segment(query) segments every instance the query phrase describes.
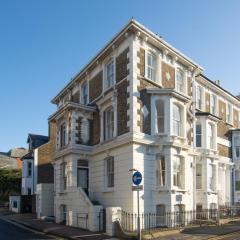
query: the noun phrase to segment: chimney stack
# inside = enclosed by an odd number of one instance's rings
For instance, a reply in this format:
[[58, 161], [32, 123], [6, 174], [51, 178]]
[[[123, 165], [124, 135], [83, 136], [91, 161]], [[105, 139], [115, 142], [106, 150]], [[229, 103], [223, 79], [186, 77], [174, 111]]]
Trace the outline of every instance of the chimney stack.
[[216, 84], [220, 86], [220, 80], [216, 80], [214, 81], [215, 83]]

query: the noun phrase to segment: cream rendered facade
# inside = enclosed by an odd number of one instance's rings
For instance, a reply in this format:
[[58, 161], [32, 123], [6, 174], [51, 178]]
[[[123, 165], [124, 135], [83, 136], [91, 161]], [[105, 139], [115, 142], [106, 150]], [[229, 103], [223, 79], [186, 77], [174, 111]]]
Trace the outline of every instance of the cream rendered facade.
[[[144, 190], [140, 192], [140, 212], [172, 211], [180, 209], [193, 210], [197, 208], [212, 208], [227, 204], [231, 201], [231, 178], [233, 165], [231, 157], [222, 156], [225, 150], [229, 150], [231, 146], [231, 141], [221, 137], [218, 133], [218, 123], [224, 121], [218, 112], [211, 113], [207, 108], [211, 103], [205, 99], [206, 93], [214, 93], [218, 101], [229, 102], [233, 108], [240, 112], [240, 101], [202, 75], [203, 69], [197, 64], [134, 20], [131, 20], [115, 38], [51, 101], [58, 106], [58, 110], [50, 117], [50, 121], [55, 121], [58, 129], [56, 150], [54, 161], [55, 196], [54, 201], [56, 221], [60, 222], [64, 221], [68, 225], [97, 230], [99, 225], [98, 218], [99, 212], [106, 207], [120, 207], [126, 211], [135, 213], [137, 209], [136, 192], [132, 191], [131, 173], [129, 169], [138, 169], [143, 175], [143, 183]], [[197, 105], [198, 93], [201, 92], [201, 106]], [[216, 110], [222, 113], [222, 109], [216, 105]], [[208, 131], [211, 125], [211, 136]], [[201, 91], [197, 90], [200, 84]]]

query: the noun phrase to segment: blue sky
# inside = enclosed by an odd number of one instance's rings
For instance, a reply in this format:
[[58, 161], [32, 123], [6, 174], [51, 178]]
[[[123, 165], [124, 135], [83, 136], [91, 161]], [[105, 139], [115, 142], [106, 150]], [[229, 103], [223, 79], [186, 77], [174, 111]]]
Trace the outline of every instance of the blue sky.
[[47, 117], [55, 111], [55, 106], [49, 102], [57, 93], [104, 45], [108, 41], [133, 17], [154, 32], [162, 36], [168, 42], [204, 67], [206, 76], [214, 80], [219, 79], [223, 87], [235, 94], [240, 92], [239, 76], [240, 62], [239, 58], [240, 54], [240, 1], [236, 0], [203, 0], [199, 1], [171, 0], [166, 1], [154, 0], [123, 0], [119, 1], [107, 0], [98, 1], [60, 0], [1, 0], [0, 5], [0, 151], [4, 151], [17, 146], [25, 146], [28, 133], [42, 134], [47, 135], [48, 131]]

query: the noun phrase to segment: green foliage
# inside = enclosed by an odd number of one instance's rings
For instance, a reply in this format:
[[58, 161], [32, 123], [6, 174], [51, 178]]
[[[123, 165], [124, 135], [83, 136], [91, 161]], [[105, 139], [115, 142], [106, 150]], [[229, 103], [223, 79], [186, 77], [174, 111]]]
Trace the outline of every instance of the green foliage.
[[0, 199], [3, 200], [8, 200], [8, 196], [12, 194], [20, 194], [21, 190], [21, 171], [17, 170], [12, 170], [0, 169]]

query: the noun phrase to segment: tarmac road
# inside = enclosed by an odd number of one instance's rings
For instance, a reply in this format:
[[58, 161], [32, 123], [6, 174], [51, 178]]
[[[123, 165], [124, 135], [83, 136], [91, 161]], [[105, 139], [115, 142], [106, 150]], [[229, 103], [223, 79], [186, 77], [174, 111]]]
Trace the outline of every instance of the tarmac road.
[[43, 234], [34, 232], [25, 228], [20, 227], [14, 224], [4, 220], [0, 219], [0, 240], [33, 240], [42, 239], [40, 240], [47, 239], [57, 239], [45, 235]]

